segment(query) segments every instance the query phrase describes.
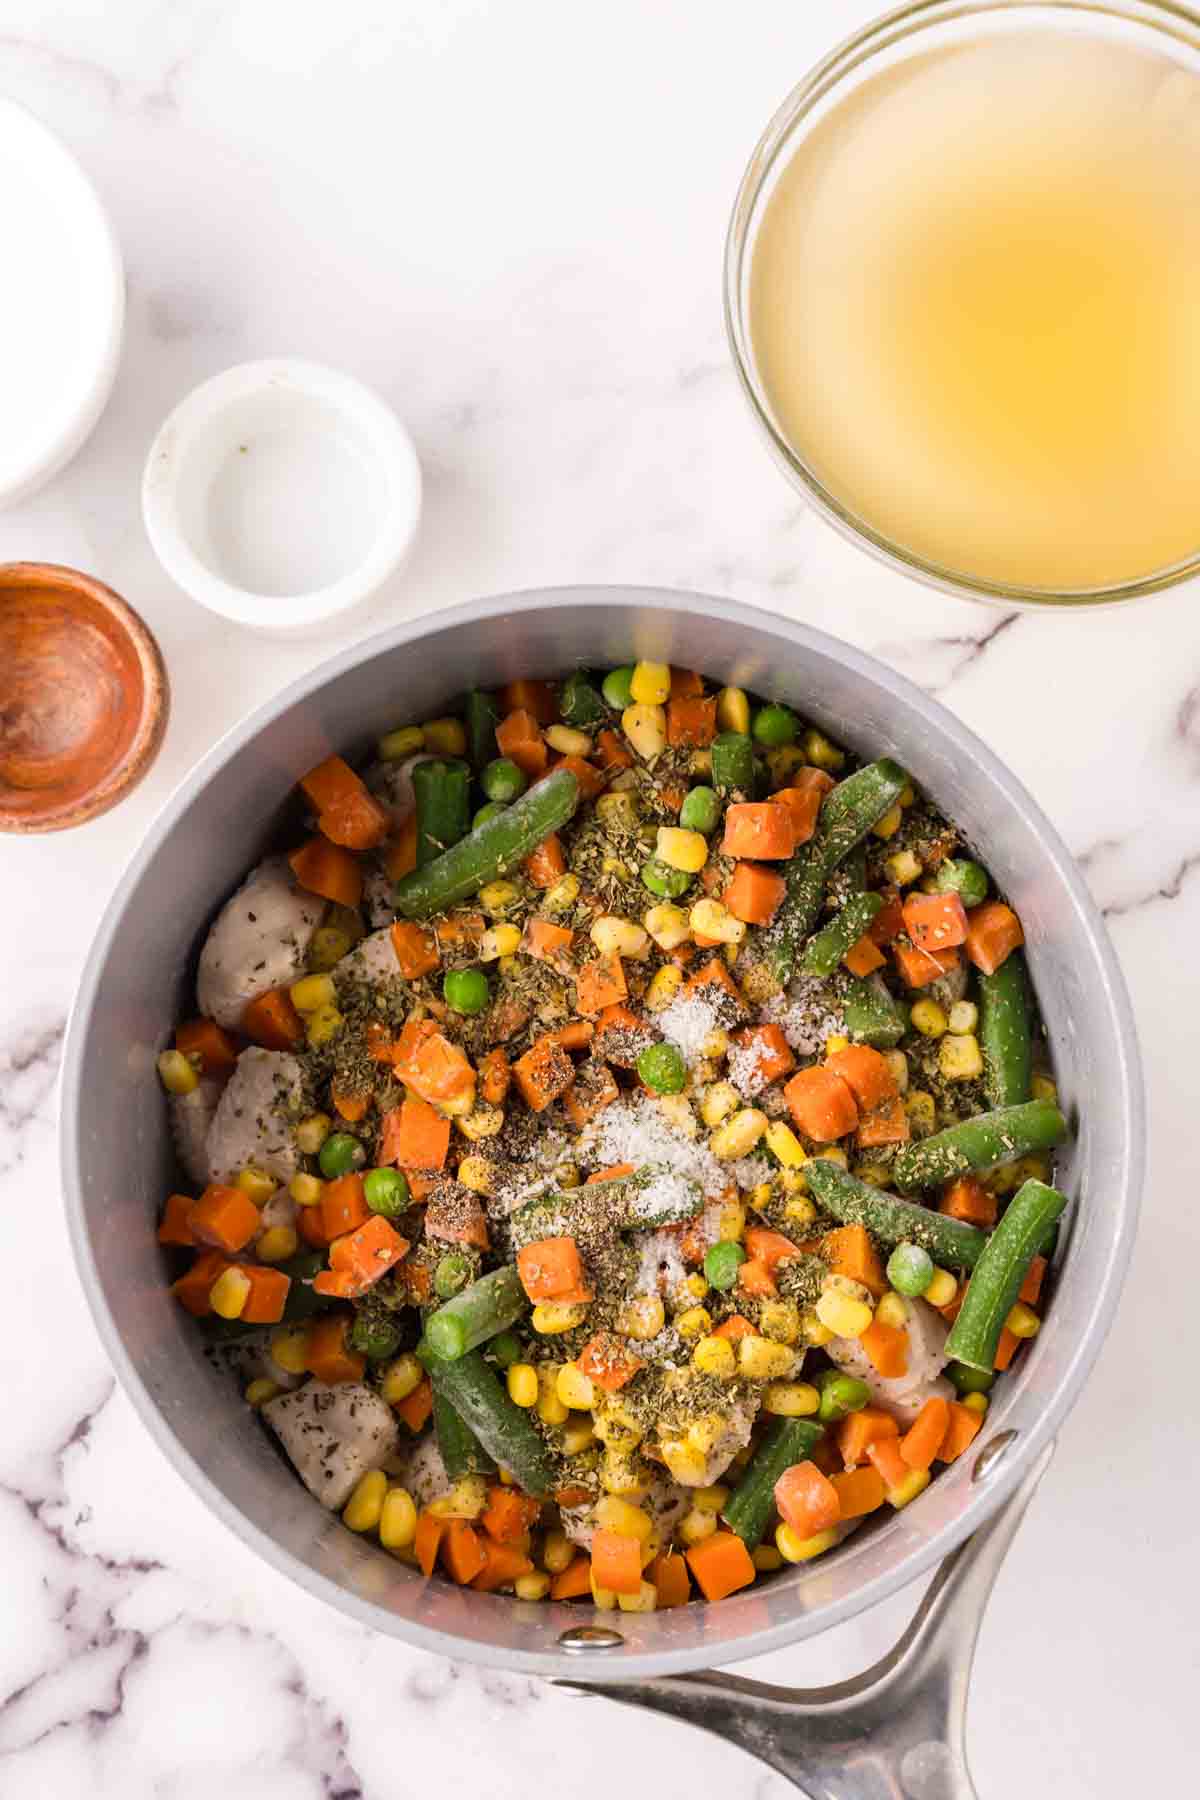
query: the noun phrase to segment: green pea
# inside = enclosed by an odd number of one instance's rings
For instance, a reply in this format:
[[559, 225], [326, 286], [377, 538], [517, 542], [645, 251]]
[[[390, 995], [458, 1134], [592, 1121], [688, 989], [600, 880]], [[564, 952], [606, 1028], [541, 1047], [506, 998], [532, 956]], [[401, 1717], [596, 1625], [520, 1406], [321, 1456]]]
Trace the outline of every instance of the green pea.
[[400, 1170], [388, 1166], [371, 1169], [364, 1177], [364, 1196], [371, 1211], [388, 1218], [396, 1217], [408, 1207], [410, 1200], [409, 1186], [406, 1178]]
[[939, 866], [933, 879], [938, 892], [957, 892], [964, 906], [970, 908], [981, 904], [988, 894], [989, 878], [985, 869], [979, 864], [970, 860], [948, 859]]
[[373, 1360], [389, 1357], [396, 1351], [402, 1339], [403, 1331], [400, 1324], [387, 1317], [371, 1316], [359, 1313], [355, 1318], [347, 1339], [349, 1347]]
[[757, 742], [769, 748], [775, 748], [791, 745], [796, 739], [799, 723], [794, 713], [786, 706], [772, 703], [759, 708], [753, 719], [752, 734]]
[[453, 1010], [467, 1016], [476, 1015], [484, 1010], [489, 1000], [489, 986], [486, 978], [481, 971], [474, 969], [450, 970], [443, 979], [443, 995], [446, 1002]]
[[473, 1265], [470, 1258], [460, 1251], [452, 1251], [445, 1254], [437, 1264], [433, 1280], [435, 1293], [441, 1300], [449, 1300], [465, 1286], [471, 1278]]
[[836, 1370], [831, 1370], [818, 1377], [820, 1392], [819, 1418], [826, 1423], [835, 1422], [866, 1406], [870, 1398], [870, 1390], [865, 1382]]
[[638, 1075], [646, 1085], [658, 1094], [674, 1094], [682, 1091], [687, 1082], [687, 1067], [680, 1049], [670, 1041], [649, 1045], [638, 1054], [636, 1065]]
[[525, 790], [528, 784], [525, 774], [514, 762], [506, 758], [490, 761], [481, 773], [480, 782], [486, 796], [491, 801], [508, 803], [518, 798]]
[[944, 1372], [958, 1393], [963, 1396], [974, 1393], [986, 1393], [992, 1388], [995, 1378], [994, 1373], [973, 1368], [961, 1363], [952, 1361], [946, 1367]]
[[499, 801], [489, 801], [478, 809], [472, 820], [472, 829], [478, 829], [507, 810], [506, 804]]
[[325, 1139], [319, 1152], [318, 1160], [322, 1175], [329, 1179], [335, 1179], [361, 1168], [366, 1160], [366, 1150], [357, 1138], [346, 1132], [334, 1132]]
[[640, 879], [649, 892], [660, 898], [673, 899], [682, 895], [692, 885], [693, 876], [684, 871], [675, 869], [656, 856], [650, 858], [642, 866]]
[[524, 1353], [520, 1339], [511, 1331], [506, 1330], [495, 1335], [486, 1346], [487, 1351], [500, 1367], [506, 1368], [521, 1360]]
[[634, 670], [631, 664], [613, 670], [606, 676], [602, 685], [603, 698], [611, 708], [622, 711], [632, 704], [632, 695], [631, 686]]
[[904, 1241], [895, 1247], [888, 1261], [886, 1271], [891, 1286], [901, 1295], [911, 1298], [917, 1298], [924, 1294], [933, 1278], [934, 1266], [932, 1259], [926, 1250], [912, 1242]]
[[705, 1256], [703, 1266], [705, 1276], [710, 1286], [719, 1291], [726, 1291], [734, 1287], [740, 1266], [746, 1261], [746, 1252], [739, 1243], [722, 1240], [710, 1247]]
[[714, 829], [720, 817], [721, 805], [719, 797], [710, 786], [701, 785], [692, 788], [685, 798], [679, 816], [680, 824], [683, 828], [707, 834]]

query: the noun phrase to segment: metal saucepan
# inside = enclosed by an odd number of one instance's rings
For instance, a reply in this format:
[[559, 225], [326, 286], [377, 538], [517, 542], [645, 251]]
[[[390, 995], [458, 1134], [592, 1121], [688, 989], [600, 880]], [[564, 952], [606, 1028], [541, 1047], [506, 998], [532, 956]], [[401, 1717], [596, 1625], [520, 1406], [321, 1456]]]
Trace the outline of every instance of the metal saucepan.
[[[936, 702], [871, 658], [802, 625], [704, 596], [636, 588], [572, 588], [479, 601], [383, 633], [311, 673], [226, 736], [190, 775], [153, 829], [109, 905], [82, 982], [66, 1045], [62, 1098], [63, 1179], [79, 1270], [108, 1353], [149, 1430], [194, 1491], [271, 1564], [351, 1618], [435, 1652], [567, 1680], [719, 1730], [821, 1796], [915, 1796], [920, 1800], [972, 1794], [961, 1745], [961, 1716], [978, 1615], [1003, 1551], [1109, 1326], [1133, 1241], [1143, 1164], [1143, 1102], [1137, 1044], [1126, 990], [1099, 916], [1065, 847], [1027, 793], [983, 744]], [[568, 1604], [524, 1605], [423, 1579], [341, 1525], [310, 1498], [204, 1355], [192, 1322], [169, 1297], [151, 1224], [174, 1175], [165, 1112], [156, 1102], [152, 1060], [190, 1004], [193, 958], [209, 919], [276, 832], [298, 774], [336, 748], [354, 756], [395, 723], [435, 715], [465, 687], [634, 660], [635, 655], [687, 666], [783, 700], [866, 755], [893, 754], [951, 817], [961, 822], [1021, 914], [1064, 1103], [1076, 1126], [1061, 1175], [1073, 1203], [1059, 1249], [1057, 1286], [1040, 1335], [999, 1389], [978, 1444], [907, 1510], [860, 1531], [827, 1560], [797, 1567], [725, 1601], [646, 1615], [589, 1615]], [[884, 1598], [943, 1563], [917, 1622], [885, 1665], [852, 1683], [802, 1696], [692, 1672], [744, 1659], [817, 1634]]]

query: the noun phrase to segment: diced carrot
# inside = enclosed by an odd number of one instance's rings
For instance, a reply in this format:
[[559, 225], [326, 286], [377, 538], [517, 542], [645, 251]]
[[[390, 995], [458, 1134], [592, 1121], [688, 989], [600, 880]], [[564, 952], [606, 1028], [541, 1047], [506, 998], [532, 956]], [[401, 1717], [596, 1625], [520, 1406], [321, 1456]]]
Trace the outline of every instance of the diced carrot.
[[416, 980], [438, 968], [441, 960], [435, 935], [417, 922], [396, 920], [390, 928], [391, 941], [402, 974], [408, 981]]
[[210, 1291], [217, 1278], [232, 1265], [219, 1251], [207, 1250], [197, 1256], [186, 1273], [171, 1284], [171, 1293], [193, 1316], [204, 1317], [211, 1313]]
[[852, 974], [860, 978], [868, 976], [884, 965], [886, 959], [868, 934], [863, 934], [842, 958], [845, 967]]
[[541, 1509], [539, 1502], [515, 1489], [498, 1484], [489, 1487], [487, 1505], [480, 1519], [482, 1527], [495, 1542], [505, 1544], [517, 1543], [537, 1522]]
[[590, 1062], [584, 1064], [569, 1088], [563, 1093], [563, 1105], [568, 1117], [578, 1132], [620, 1096], [615, 1079], [605, 1063]]
[[468, 1244], [483, 1250], [491, 1248], [487, 1222], [482, 1203], [478, 1197], [467, 1190], [442, 1188], [435, 1191], [429, 1199], [425, 1216], [425, 1237], [443, 1241]]
[[322, 1189], [319, 1204], [322, 1222], [330, 1241], [354, 1231], [372, 1216], [366, 1201], [362, 1175], [352, 1172], [326, 1182]]
[[898, 1092], [897, 1083], [885, 1058], [879, 1051], [865, 1044], [851, 1044], [826, 1059], [826, 1066], [842, 1078], [850, 1088], [860, 1111], [870, 1111], [896, 1096]]
[[527, 922], [521, 947], [527, 954], [539, 960], [553, 961], [564, 956], [569, 951], [574, 935], [572, 931], [539, 917], [530, 917]]
[[670, 698], [667, 707], [667, 742], [672, 746], [708, 747], [716, 737], [716, 698], [695, 697]]
[[827, 1476], [842, 1472], [843, 1465], [837, 1449], [836, 1443], [829, 1433], [824, 1433], [817, 1441], [810, 1452], [809, 1459], [819, 1471]]
[[393, 1403], [393, 1409], [411, 1432], [416, 1435], [424, 1428], [432, 1414], [433, 1400], [431, 1382], [426, 1375], [411, 1393], [401, 1400]]
[[594, 1496], [589, 1488], [581, 1484], [568, 1484], [555, 1490], [553, 1497], [556, 1504], [562, 1509], [570, 1509], [589, 1503]]
[[809, 841], [814, 833], [822, 799], [821, 791], [814, 787], [803, 788], [792, 785], [777, 790], [772, 797], [773, 803], [784, 807], [791, 817], [793, 830], [793, 842], [797, 847]]
[[522, 1248], [517, 1255], [517, 1267], [525, 1292], [531, 1301], [566, 1299], [587, 1290], [582, 1263], [575, 1240], [567, 1235], [537, 1241]]
[[531, 1573], [534, 1567], [532, 1560], [524, 1552], [509, 1544], [499, 1544], [485, 1537], [479, 1540], [485, 1565], [469, 1584], [476, 1592], [495, 1592], [504, 1587], [511, 1586], [523, 1575]]
[[439, 1027], [434, 1019], [423, 1017], [407, 1021], [392, 1047], [391, 1060], [397, 1068], [402, 1070], [413, 1059], [421, 1045], [429, 1038], [438, 1034]]
[[867, 1287], [875, 1299], [882, 1298], [889, 1285], [880, 1258], [866, 1229], [861, 1224], [851, 1224], [836, 1228], [825, 1235], [822, 1246], [823, 1254], [833, 1271]]
[[883, 890], [888, 897], [868, 928], [866, 934], [874, 944], [886, 948], [903, 931], [903, 905], [896, 889]]
[[427, 1170], [444, 1168], [449, 1147], [451, 1131], [450, 1120], [438, 1112], [424, 1100], [409, 1094], [401, 1104], [395, 1128], [389, 1134], [388, 1127], [391, 1113], [385, 1119], [385, 1139], [380, 1158], [389, 1162], [397, 1162], [402, 1166]]
[[327, 1249], [333, 1240], [324, 1227], [319, 1204], [298, 1208], [295, 1228], [305, 1243], [315, 1249]]
[[556, 834], [552, 833], [536, 847], [524, 861], [522, 867], [530, 883], [538, 889], [550, 889], [566, 873], [566, 860], [561, 842]]
[[762, 1335], [752, 1323], [741, 1315], [735, 1313], [723, 1321], [710, 1335], [727, 1339], [732, 1342], [740, 1341], [743, 1337]]
[[885, 1497], [885, 1483], [874, 1467], [869, 1466], [835, 1474], [829, 1478], [836, 1491], [842, 1521], [849, 1520], [867, 1515], [883, 1504]]
[[837, 1491], [829, 1478], [809, 1460], [786, 1469], [776, 1482], [774, 1490], [775, 1503], [782, 1519], [804, 1540], [837, 1524], [842, 1517]]
[[997, 1218], [997, 1200], [974, 1175], [963, 1175], [948, 1183], [943, 1190], [938, 1209], [941, 1214], [987, 1229], [995, 1225]]
[[830, 792], [836, 784], [833, 777], [826, 771], [811, 765], [804, 765], [794, 771], [791, 777], [792, 786], [802, 789], [815, 788], [823, 797]]
[[361, 899], [363, 884], [362, 867], [351, 852], [320, 836], [316, 836], [290, 854], [288, 860], [299, 885], [323, 898], [348, 907], [356, 907]]
[[530, 714], [542, 726], [554, 723], [559, 717], [557, 691], [553, 683], [522, 678], [509, 683], [499, 690], [498, 705], [502, 715], [521, 709]]
[[795, 832], [790, 809], [773, 801], [733, 803], [726, 808], [722, 853], [728, 857], [762, 860], [782, 860], [791, 856], [795, 848]]
[[250, 1283], [250, 1289], [239, 1318], [247, 1324], [262, 1325], [278, 1323], [283, 1317], [291, 1280], [282, 1270], [258, 1264], [240, 1265], [242, 1273]]
[[621, 737], [613, 729], [604, 729], [597, 736], [597, 758], [602, 769], [606, 772], [631, 768], [635, 762], [633, 756]]
[[935, 1394], [925, 1402], [913, 1423], [900, 1440], [901, 1455], [911, 1469], [926, 1470], [931, 1466], [944, 1438], [949, 1421], [949, 1408], [945, 1399]]
[[602, 1332], [590, 1339], [580, 1352], [576, 1360], [579, 1370], [605, 1391], [610, 1393], [620, 1391], [644, 1365], [642, 1360], [629, 1350], [621, 1338], [611, 1333]]
[[366, 1292], [408, 1253], [409, 1242], [399, 1234], [385, 1217], [373, 1215], [357, 1228], [336, 1238], [329, 1249], [330, 1273], [334, 1276], [348, 1278], [349, 1289], [344, 1282], [336, 1287], [325, 1286], [329, 1278], [325, 1273], [318, 1274], [313, 1281], [314, 1290], [321, 1293], [333, 1292], [341, 1297], [357, 1298]]
[[1018, 1296], [1019, 1300], [1029, 1306], [1036, 1306], [1039, 1300], [1047, 1265], [1046, 1259], [1039, 1255], [1033, 1258]]
[[235, 1066], [238, 1054], [237, 1039], [209, 1018], [199, 1017], [179, 1025], [175, 1034], [175, 1047], [188, 1057], [198, 1062], [201, 1072], [206, 1075], [216, 1075], [229, 1072]]
[[911, 1134], [911, 1126], [901, 1097], [898, 1095], [861, 1117], [856, 1134], [857, 1147], [864, 1149], [891, 1144], [908, 1142]]
[[641, 1542], [636, 1536], [602, 1528], [594, 1532], [591, 1549], [593, 1578], [596, 1586], [620, 1594], [638, 1594], [641, 1584]]
[[946, 1431], [934, 1459], [948, 1463], [957, 1459], [970, 1445], [981, 1428], [983, 1421], [982, 1416], [956, 1401], [949, 1402]]
[[174, 1192], [167, 1197], [162, 1218], [158, 1227], [157, 1240], [160, 1244], [183, 1247], [195, 1246], [196, 1241], [188, 1221], [193, 1202], [192, 1197]]
[[574, 1019], [546, 1034], [550, 1037], [563, 1049], [569, 1051], [582, 1051], [587, 1049], [593, 1041], [596, 1027], [593, 1021], [586, 1019]]
[[495, 1106], [502, 1105], [507, 1095], [511, 1079], [511, 1070], [507, 1052], [501, 1047], [496, 1047], [487, 1053], [478, 1064], [479, 1089], [481, 1097], [488, 1105]]
[[635, 1172], [637, 1165], [630, 1163], [621, 1163], [607, 1166], [590, 1174], [587, 1178], [586, 1185], [600, 1183], [620, 1179]]
[[414, 1550], [423, 1575], [430, 1578], [434, 1571], [441, 1542], [450, 1521], [424, 1510], [418, 1518], [414, 1543]]
[[585, 1555], [579, 1555], [565, 1569], [553, 1577], [550, 1590], [551, 1599], [558, 1601], [587, 1597], [591, 1596], [591, 1559]]
[[568, 1055], [551, 1035], [537, 1040], [513, 1066], [513, 1074], [522, 1097], [533, 1112], [541, 1112], [565, 1091], [574, 1079], [574, 1067]]
[[867, 1460], [870, 1446], [882, 1438], [898, 1437], [899, 1429], [895, 1420], [880, 1408], [868, 1406], [847, 1416], [837, 1428], [836, 1435], [839, 1450], [846, 1468], [854, 1468]]
[[369, 1093], [352, 1094], [341, 1091], [335, 1080], [331, 1085], [331, 1098], [335, 1109], [344, 1120], [351, 1123], [361, 1122], [370, 1109], [373, 1096]]
[[401, 825], [394, 840], [385, 850], [382, 860], [386, 875], [392, 881], [398, 881], [416, 867], [417, 831], [415, 811]]
[[745, 1229], [744, 1242], [749, 1260], [763, 1264], [772, 1275], [781, 1262], [796, 1258], [799, 1253], [797, 1245], [785, 1235], [764, 1227], [755, 1226]]
[[764, 1263], [749, 1258], [739, 1266], [737, 1278], [738, 1286], [743, 1294], [751, 1298], [772, 1298], [777, 1296], [778, 1289], [772, 1274]]
[[483, 1570], [486, 1560], [480, 1540], [473, 1527], [465, 1519], [452, 1519], [441, 1547], [442, 1562], [452, 1579], [462, 1585], [469, 1583]]
[[955, 1293], [947, 1303], [936, 1309], [948, 1324], [953, 1324], [961, 1310], [966, 1290], [966, 1283], [957, 1287]]
[[305, 1367], [319, 1381], [330, 1385], [361, 1380], [366, 1365], [364, 1355], [348, 1349], [347, 1338], [352, 1321], [346, 1312], [325, 1314], [315, 1319], [309, 1327], [306, 1341]]
[[750, 1072], [757, 1083], [766, 1086], [794, 1068], [796, 1059], [780, 1026], [774, 1022], [744, 1029], [736, 1034], [734, 1040], [741, 1050], [753, 1056]]
[[742, 1538], [727, 1530], [720, 1530], [686, 1551], [686, 1561], [706, 1600], [713, 1602], [752, 1584], [756, 1576], [755, 1566]]
[[[940, 958], [941, 953], [932, 954], [909, 944], [898, 941], [893, 944], [893, 951], [902, 979], [909, 988], [919, 988], [930, 984], [947, 972], [947, 966]], [[950, 966], [957, 966], [957, 951], [943, 953], [952, 959]]]
[[355, 851], [362, 851], [378, 847], [387, 837], [391, 822], [390, 815], [382, 804], [364, 789], [362, 793], [349, 797], [318, 815], [318, 827], [322, 835], [334, 844]]
[[257, 1234], [261, 1223], [257, 1207], [242, 1189], [221, 1184], [210, 1184], [187, 1214], [187, 1222], [196, 1242], [230, 1253], [238, 1252]]
[[690, 1580], [685, 1557], [673, 1551], [657, 1555], [646, 1570], [646, 1577], [656, 1589], [657, 1609], [662, 1610], [686, 1604], [690, 1598]]
[[263, 993], [247, 1003], [242, 1015], [241, 1026], [244, 1033], [256, 1045], [262, 1048], [281, 1051], [296, 1050], [304, 1041], [304, 1026], [290, 999], [286, 989], [280, 988]]
[[784, 1089], [784, 1097], [796, 1125], [812, 1140], [819, 1143], [831, 1142], [848, 1134], [858, 1124], [858, 1108], [853, 1094], [846, 1082], [832, 1069], [818, 1064], [796, 1072]]
[[1002, 1328], [994, 1360], [994, 1367], [997, 1372], [1002, 1372], [1009, 1367], [1022, 1341], [1006, 1326]]
[[610, 1006], [618, 1005], [627, 997], [628, 989], [623, 964], [619, 955], [612, 953], [594, 958], [582, 966], [576, 976], [576, 1010], [585, 1016], [597, 1016]]
[[423, 1038], [414, 1051], [405, 1061], [396, 1063], [400, 1078], [419, 1098], [432, 1104], [450, 1101], [458, 1098], [474, 1088], [476, 1078], [474, 1069], [464, 1052], [441, 1032], [436, 1030]]
[[365, 788], [362, 780], [340, 756], [331, 755], [300, 778], [299, 785], [317, 813], [335, 805]]
[[696, 992], [708, 986], [717, 986], [742, 1006], [742, 997], [726, 963], [719, 957], [712, 957], [689, 977], [685, 985], [689, 991]]
[[593, 1054], [620, 1067], [633, 1068], [641, 1049], [653, 1040], [653, 1033], [646, 1023], [622, 1003], [603, 1007], [596, 1019], [596, 1032], [593, 1042]]
[[496, 728], [497, 743], [502, 755], [515, 763], [531, 781], [546, 773], [549, 760], [549, 753], [537, 723], [531, 713], [524, 709], [515, 709], [508, 714]]
[[743, 860], [738, 862], [722, 897], [723, 903], [733, 916], [749, 924], [764, 925], [770, 922], [786, 894], [786, 884], [783, 878], [771, 871], [751, 862]]
[[967, 957], [983, 974], [992, 975], [1013, 951], [1024, 943], [1024, 934], [1019, 920], [1012, 908], [1000, 901], [990, 901], [974, 908], [968, 913], [965, 943]]
[[565, 769], [574, 774], [578, 783], [583, 801], [593, 800], [605, 790], [606, 782], [605, 775], [581, 755], [572, 754], [555, 757], [548, 772]]
[[879, 1376], [885, 1379], [891, 1379], [905, 1375], [908, 1369], [909, 1337], [906, 1328], [887, 1325], [875, 1319], [858, 1340]]
[[867, 1453], [869, 1462], [882, 1478], [886, 1490], [897, 1489], [913, 1473], [901, 1454], [899, 1435], [876, 1438], [869, 1447]]
[[672, 666], [670, 670], [670, 680], [669, 701], [700, 697], [704, 691], [703, 677], [697, 672]]
[[960, 895], [952, 892], [930, 894], [911, 892], [906, 896], [902, 908], [905, 928], [914, 946], [931, 953], [955, 947], [965, 942], [967, 933], [967, 914]]

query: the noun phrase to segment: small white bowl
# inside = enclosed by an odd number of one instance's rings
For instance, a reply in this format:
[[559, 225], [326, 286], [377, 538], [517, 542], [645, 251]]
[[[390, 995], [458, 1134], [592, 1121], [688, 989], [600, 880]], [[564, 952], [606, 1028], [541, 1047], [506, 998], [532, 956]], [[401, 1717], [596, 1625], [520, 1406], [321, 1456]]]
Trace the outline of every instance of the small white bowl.
[[143, 514], [148, 535], [166, 571], [199, 603], [237, 623], [265, 632], [300, 632], [313, 629], [365, 601], [399, 567], [411, 547], [420, 517], [422, 488], [419, 462], [410, 437], [394, 413], [372, 390], [343, 372], [298, 359], [268, 359], [233, 367], [193, 390], [168, 417], [152, 445], [143, 476]]

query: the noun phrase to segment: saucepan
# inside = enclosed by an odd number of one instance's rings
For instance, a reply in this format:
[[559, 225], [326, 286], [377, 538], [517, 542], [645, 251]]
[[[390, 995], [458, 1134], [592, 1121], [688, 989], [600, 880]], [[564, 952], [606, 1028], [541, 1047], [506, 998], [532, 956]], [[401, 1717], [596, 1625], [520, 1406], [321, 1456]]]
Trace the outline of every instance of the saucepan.
[[[1126, 989], [1099, 915], [1068, 852], [1031, 797], [988, 749], [945, 709], [879, 662], [803, 624], [705, 596], [640, 588], [563, 588], [483, 600], [392, 628], [309, 674], [223, 738], [178, 790], [118, 886], [88, 961], [66, 1043], [62, 1101], [63, 1179], [78, 1267], [108, 1353], [148, 1429], [179, 1472], [228, 1527], [283, 1573], [348, 1617], [437, 1653], [555, 1678], [687, 1719], [740, 1742], [814, 1795], [952, 1800], [973, 1794], [961, 1742], [966, 1683], [980, 1612], [1002, 1554], [1108, 1329], [1133, 1244], [1145, 1145], [1139, 1056]], [[1042, 1331], [1001, 1385], [977, 1444], [906, 1510], [862, 1529], [823, 1561], [791, 1568], [713, 1607], [699, 1604], [648, 1615], [596, 1615], [576, 1605], [519, 1603], [424, 1579], [326, 1514], [291, 1474], [167, 1292], [151, 1222], [173, 1181], [172, 1147], [153, 1081], [154, 1056], [187, 1006], [194, 956], [213, 913], [278, 831], [297, 775], [336, 748], [353, 756], [398, 722], [436, 715], [465, 688], [641, 659], [674, 662], [779, 699], [867, 756], [890, 755], [959, 823], [1020, 911], [1063, 1102], [1075, 1125], [1059, 1178], [1073, 1201], [1056, 1255], [1057, 1285]], [[938, 1567], [916, 1621], [885, 1663], [854, 1681], [803, 1695], [702, 1672], [815, 1636]]]

